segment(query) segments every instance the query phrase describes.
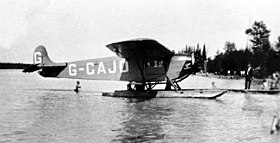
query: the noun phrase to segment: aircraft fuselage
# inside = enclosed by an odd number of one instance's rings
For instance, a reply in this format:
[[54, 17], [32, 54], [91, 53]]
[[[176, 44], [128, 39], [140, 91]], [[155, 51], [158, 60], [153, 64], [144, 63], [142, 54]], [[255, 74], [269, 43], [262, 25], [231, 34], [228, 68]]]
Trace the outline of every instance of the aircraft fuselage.
[[194, 60], [193, 56], [182, 54], [175, 54], [154, 40], [144, 39], [138, 39], [140, 40], [123, 41], [125, 42], [113, 43], [106, 46], [115, 53], [116, 53], [117, 57], [109, 57], [92, 59], [69, 62], [61, 63], [56, 63], [51, 61], [44, 46], [38, 46], [33, 53], [33, 65], [23, 70], [23, 72], [31, 72], [38, 71], [41, 76], [48, 77], [78, 79], [97, 80], [105, 80], [126, 81], [138, 83], [144, 85], [153, 83], [157, 84], [162, 81], [173, 84], [184, 79], [191, 74], [194, 70], [193, 66]]
[[[168, 60], [147, 60], [143, 62], [131, 61], [127, 60], [123, 58], [115, 57], [110, 57], [93, 59], [77, 61], [65, 63], [66, 67], [60, 70], [55, 67], [48, 67], [44, 68], [39, 72], [41, 76], [48, 77], [65, 78], [76, 79], [99, 80], [134, 81], [139, 82], [143, 81], [143, 77], [147, 81], [162, 81], [166, 80], [166, 74], [172, 79], [179, 77], [186, 63], [190, 62], [190, 58], [186, 56], [174, 56]], [[139, 70], [139, 65], [143, 65], [143, 71]], [[165, 67], [165, 65], [169, 65], [169, 67]], [[54, 72], [58, 72], [57, 74], [53, 74]]]

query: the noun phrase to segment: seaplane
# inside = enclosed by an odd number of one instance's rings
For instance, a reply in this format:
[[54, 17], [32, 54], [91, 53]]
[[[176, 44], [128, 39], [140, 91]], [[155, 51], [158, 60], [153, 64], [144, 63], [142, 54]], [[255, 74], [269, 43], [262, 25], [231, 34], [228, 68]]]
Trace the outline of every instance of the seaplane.
[[[117, 55], [117, 56], [76, 61], [71, 62], [55, 63], [49, 57], [46, 48], [41, 45], [36, 48], [33, 54], [33, 64], [22, 71], [28, 73], [38, 71], [39, 74], [44, 77], [61, 78], [78, 79], [93, 80], [103, 80], [126, 81], [128, 82], [127, 86], [127, 90], [117, 90], [112, 93], [110, 92], [102, 93], [103, 96], [118, 97], [130, 97], [135, 98], [139, 97], [144, 98], [156, 97], [199, 98], [214, 99], [225, 93], [226, 91], [214, 91], [205, 90], [183, 89], [177, 84], [200, 70], [193, 53], [181, 54], [176, 54], [155, 40], [151, 39], [133, 39], [109, 44], [105, 46]], [[157, 84], [165, 84], [165, 89], [154, 89]]]

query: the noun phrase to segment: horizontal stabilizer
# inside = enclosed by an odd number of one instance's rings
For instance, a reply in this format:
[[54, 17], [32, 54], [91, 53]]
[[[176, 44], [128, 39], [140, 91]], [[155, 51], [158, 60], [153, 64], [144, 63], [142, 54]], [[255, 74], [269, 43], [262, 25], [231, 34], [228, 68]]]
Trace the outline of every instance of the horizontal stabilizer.
[[42, 68], [48, 68], [63, 67], [67, 67], [67, 63], [57, 63], [59, 64], [51, 65], [45, 65], [43, 66], [39, 64], [33, 64], [30, 66], [24, 69], [22, 72], [26, 73], [27, 72], [33, 72], [38, 70]]
[[22, 72], [26, 73], [27, 72], [33, 72], [38, 70], [43, 67], [38, 67], [39, 64], [32, 64], [32, 65], [24, 69]]

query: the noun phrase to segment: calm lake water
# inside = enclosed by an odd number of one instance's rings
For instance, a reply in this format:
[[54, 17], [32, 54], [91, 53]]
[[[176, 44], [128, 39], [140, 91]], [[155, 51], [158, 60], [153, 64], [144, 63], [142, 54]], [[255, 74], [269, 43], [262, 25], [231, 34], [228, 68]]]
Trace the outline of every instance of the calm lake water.
[[[37, 73], [27, 74], [22, 73], [21, 70], [0, 70], [0, 142], [20, 142], [33, 143], [41, 142], [72, 143], [113, 142], [206, 142], [212, 143], [237, 142], [251, 143], [270, 142], [280, 143], [280, 133], [270, 135], [270, 128], [272, 120], [272, 116], [276, 114], [278, 107], [279, 95], [256, 94], [228, 93], [216, 100], [186, 99], [162, 99], [158, 98], [146, 100], [142, 99], [134, 99], [103, 97], [101, 95], [101, 91], [112, 91], [115, 89], [122, 89], [126, 88], [126, 82], [116, 82], [92, 81], [80, 80], [82, 88], [80, 93], [76, 94], [73, 90], [77, 80], [61, 79], [53, 79], [40, 77]], [[216, 82], [216, 86], [222, 88], [242, 88], [244, 80], [223, 80], [192, 76], [184, 81], [181, 85], [184, 88], [210, 88], [212, 80]]]

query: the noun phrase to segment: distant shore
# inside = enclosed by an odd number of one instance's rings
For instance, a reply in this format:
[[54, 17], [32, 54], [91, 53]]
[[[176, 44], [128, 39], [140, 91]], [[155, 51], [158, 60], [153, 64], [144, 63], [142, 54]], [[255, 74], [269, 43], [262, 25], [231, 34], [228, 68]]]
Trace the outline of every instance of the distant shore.
[[18, 63], [0, 63], [0, 69], [23, 69], [31, 65], [32, 64]]
[[[210, 79], [213, 79], [208, 81], [214, 82], [223, 81], [226, 83], [221, 82], [222, 84], [229, 85], [229, 83], [236, 83], [231, 85], [234, 85], [230, 88], [239, 88], [243, 89], [245, 85], [245, 77], [244, 77], [237, 75], [215, 75], [211, 73], [206, 74], [204, 73], [197, 73], [196, 76]], [[251, 84], [251, 89], [262, 90], [279, 90], [280, 88], [278, 83], [277, 85], [277, 80], [269, 77], [267, 78], [260, 79], [256, 78], [253, 78]], [[264, 84], [264, 82], [265, 81], [268, 83]], [[229, 87], [225, 87], [223, 88], [227, 88]], [[222, 86], [221, 84], [220, 86]], [[209, 84], [210, 86], [210, 83]]]
[[244, 78], [244, 77], [237, 75], [216, 75], [212, 73], [206, 73], [208, 74], [204, 73], [196, 73], [196, 75], [204, 77], [214, 78], [223, 79], [240, 79]]

